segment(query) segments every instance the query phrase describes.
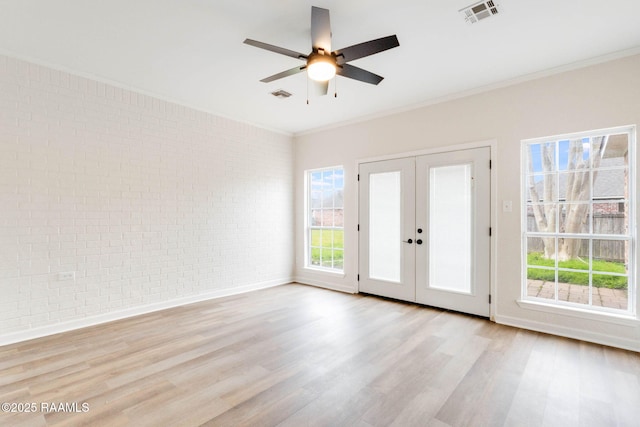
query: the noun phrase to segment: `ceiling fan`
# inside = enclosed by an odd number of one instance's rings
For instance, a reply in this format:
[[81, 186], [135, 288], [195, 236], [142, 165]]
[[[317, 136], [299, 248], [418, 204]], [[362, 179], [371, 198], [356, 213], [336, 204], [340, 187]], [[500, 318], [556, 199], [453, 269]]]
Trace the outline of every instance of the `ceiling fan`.
[[268, 83], [306, 70], [309, 78], [314, 81], [319, 95], [326, 95], [328, 90], [328, 81], [337, 74], [341, 76], [376, 85], [382, 81], [383, 77], [352, 65], [348, 62], [378, 53], [399, 46], [396, 35], [389, 36], [361, 43], [333, 51], [331, 49], [331, 32], [329, 10], [312, 6], [311, 19], [311, 32], [312, 50], [310, 54], [305, 54], [247, 38], [244, 43], [253, 46], [291, 57], [304, 61], [305, 65], [293, 68], [262, 79], [261, 82]]

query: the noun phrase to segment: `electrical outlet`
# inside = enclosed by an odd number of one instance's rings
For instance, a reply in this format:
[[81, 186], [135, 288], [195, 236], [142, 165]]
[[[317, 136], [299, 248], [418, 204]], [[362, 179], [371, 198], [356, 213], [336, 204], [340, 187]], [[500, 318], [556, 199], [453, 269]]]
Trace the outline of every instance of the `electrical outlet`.
[[512, 212], [512, 207], [513, 209], [512, 202], [512, 201], [503, 200], [503, 212]]
[[75, 272], [62, 272], [58, 273], [58, 280], [74, 280], [75, 278]]

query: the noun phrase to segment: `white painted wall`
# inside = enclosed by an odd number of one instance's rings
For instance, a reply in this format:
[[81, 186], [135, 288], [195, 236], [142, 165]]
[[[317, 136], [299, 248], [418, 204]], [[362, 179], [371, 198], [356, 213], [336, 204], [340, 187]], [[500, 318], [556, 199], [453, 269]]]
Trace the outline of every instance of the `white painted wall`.
[[[629, 124], [640, 124], [640, 56], [633, 56], [391, 116], [297, 137], [292, 148], [292, 138], [58, 71], [0, 56], [0, 344], [187, 302], [290, 281], [295, 257], [295, 276], [302, 282], [355, 292], [357, 288], [357, 207], [356, 166], [359, 159], [430, 149], [483, 140], [497, 140], [497, 205], [503, 200], [514, 200], [513, 213], [497, 212], [496, 235], [497, 243], [495, 313], [496, 321], [640, 350], [640, 322], [606, 322], [521, 308], [516, 302], [520, 293], [520, 139]], [[303, 265], [303, 170], [343, 164], [346, 172], [345, 275], [335, 275], [306, 270]], [[58, 272], [75, 271], [75, 279], [59, 280]], [[295, 253], [292, 208], [295, 180]]]
[[[639, 320], [608, 322], [522, 308], [515, 302], [520, 298], [521, 280], [520, 175], [520, 141], [529, 138], [640, 123], [640, 56], [637, 55], [500, 88], [479, 94], [373, 120], [298, 136], [295, 145], [296, 161], [296, 278], [301, 282], [351, 291], [357, 291], [357, 197], [356, 168], [358, 160], [486, 140], [497, 140], [497, 156], [494, 160], [497, 176], [496, 209], [506, 200], [513, 200], [513, 212], [507, 214], [498, 209], [494, 227], [497, 250], [495, 286], [497, 293], [494, 297], [495, 320], [499, 322], [640, 350], [640, 324]], [[304, 206], [303, 170], [343, 164], [345, 168], [345, 276], [328, 275], [304, 268], [303, 234]]]
[[[289, 282], [293, 272], [293, 149], [291, 137], [243, 124], [55, 70], [0, 56], [0, 344], [200, 299]], [[76, 278], [59, 280], [59, 272], [74, 272]]]

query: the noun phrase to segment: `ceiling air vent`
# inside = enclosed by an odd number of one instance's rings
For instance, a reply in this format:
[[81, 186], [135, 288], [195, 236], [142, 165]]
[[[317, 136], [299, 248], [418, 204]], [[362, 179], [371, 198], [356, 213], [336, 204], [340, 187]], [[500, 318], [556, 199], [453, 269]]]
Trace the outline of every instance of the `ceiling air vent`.
[[280, 89], [270, 93], [274, 96], [277, 98], [282, 99], [290, 98], [289, 97], [293, 95], [292, 94], [284, 90]]
[[494, 0], [490, 0], [488, 1], [483, 1], [475, 3], [460, 10], [460, 12], [464, 15], [465, 21], [471, 24], [476, 23], [479, 21], [498, 14], [502, 8]]

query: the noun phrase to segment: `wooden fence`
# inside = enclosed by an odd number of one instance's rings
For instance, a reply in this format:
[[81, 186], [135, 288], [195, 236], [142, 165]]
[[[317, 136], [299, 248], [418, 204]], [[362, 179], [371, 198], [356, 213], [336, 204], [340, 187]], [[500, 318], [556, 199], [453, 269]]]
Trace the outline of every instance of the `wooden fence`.
[[[593, 219], [594, 234], [610, 234], [617, 235], [626, 234], [625, 213], [609, 213], [607, 214], [595, 214]], [[592, 258], [625, 263], [625, 249], [626, 241], [614, 240], [594, 240]], [[528, 248], [528, 252], [542, 252], [544, 248], [541, 239], [534, 239]], [[588, 240], [583, 240], [578, 256], [588, 258]], [[528, 230], [537, 230], [534, 216], [531, 214], [527, 216]]]

